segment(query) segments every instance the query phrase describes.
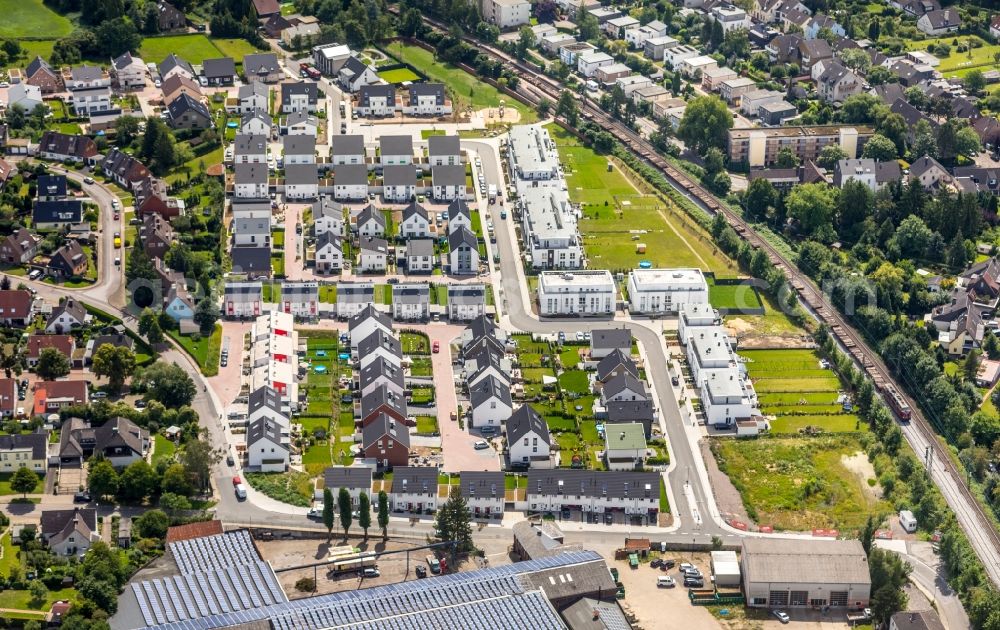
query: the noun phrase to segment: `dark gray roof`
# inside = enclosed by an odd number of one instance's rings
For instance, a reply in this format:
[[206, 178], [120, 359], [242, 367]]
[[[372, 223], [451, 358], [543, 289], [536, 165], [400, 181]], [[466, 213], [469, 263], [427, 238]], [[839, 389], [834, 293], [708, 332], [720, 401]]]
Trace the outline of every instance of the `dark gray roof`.
[[[272, 127], [273, 121], [268, 113], [262, 109], [258, 108], [254, 108], [252, 111], [245, 113], [241, 116], [240, 125], [242, 127], [249, 123], [252, 119], [256, 118], [260, 120], [269, 127]], [[258, 82], [254, 82], [254, 85], [258, 85]]]
[[344, 186], [367, 185], [368, 181], [368, 174], [367, 167], [363, 164], [340, 164], [333, 167], [335, 185]]
[[496, 398], [507, 407], [512, 407], [510, 388], [507, 384], [491, 375], [488, 375], [471, 388], [469, 394], [472, 409], [476, 409], [481, 405], [492, 399]]
[[233, 77], [236, 75], [235, 62], [232, 58], [228, 57], [208, 59], [203, 61], [203, 75], [207, 78], [218, 78]]
[[458, 135], [435, 135], [428, 138], [428, 150], [430, 156], [454, 156], [460, 154], [460, 141]]
[[463, 225], [458, 229], [451, 231], [448, 237], [449, 248], [452, 252], [465, 244], [474, 250], [478, 251], [478, 242], [476, 236], [467, 228]]
[[546, 421], [528, 404], [524, 404], [515, 411], [506, 423], [507, 443], [512, 446], [530, 432], [534, 432], [546, 445], [551, 445], [551, 437]]
[[53, 76], [58, 76], [52, 68], [41, 56], [36, 56], [28, 65], [26, 69], [26, 77], [31, 78], [40, 71], [45, 72]]
[[465, 169], [463, 165], [439, 165], [432, 167], [432, 181], [434, 186], [452, 186], [464, 188], [466, 180], [465, 173]]
[[393, 85], [379, 84], [368, 85], [362, 86], [359, 92], [359, 105], [364, 108], [370, 107], [372, 98], [385, 99], [388, 106], [395, 106], [395, 88]]
[[899, 630], [944, 630], [944, 627], [937, 612], [933, 610], [925, 610], [921, 611], [901, 611], [894, 614], [891, 619], [891, 626]]
[[126, 52], [113, 59], [112, 64], [116, 70], [121, 70], [131, 65], [137, 58], [133, 57], [130, 51], [126, 51]]
[[392, 487], [390, 492], [394, 494], [408, 492], [426, 493], [428, 490], [432, 491], [437, 488], [439, 471], [438, 466], [427, 466], [417, 467], [406, 466], [395, 468], [393, 472]]
[[285, 82], [281, 84], [281, 99], [284, 104], [292, 95], [305, 95], [309, 103], [315, 103], [317, 100], [318, 88], [316, 82], [306, 81], [298, 82]]
[[[348, 320], [348, 330], [352, 331], [360, 325], [368, 320], [373, 318], [387, 330], [392, 330], [392, 320], [389, 315], [375, 308], [373, 304], [369, 303], [360, 311]], [[338, 285], [338, 296], [342, 290], [342, 288], [349, 285]], [[373, 295], [373, 287], [368, 284], [368, 286]]]
[[381, 210], [376, 209], [373, 205], [370, 204], [362, 209], [357, 218], [357, 224], [359, 227], [371, 221], [373, 221], [381, 227], [386, 228], [386, 220], [385, 216]]
[[262, 386], [250, 393], [248, 400], [248, 414], [252, 415], [261, 409], [265, 408], [278, 415], [283, 415], [281, 396], [277, 391], [268, 386]]
[[638, 394], [646, 395], [645, 385], [629, 372], [613, 377], [605, 383], [602, 391], [605, 398], [610, 398], [626, 390], [630, 390]]
[[270, 255], [271, 251], [269, 247], [234, 247], [231, 252], [232, 262], [232, 268], [235, 273], [271, 273], [271, 262]]
[[432, 239], [427, 239], [415, 238], [409, 240], [406, 245], [406, 254], [408, 257], [412, 256], [433, 257], [434, 253], [434, 245]]
[[331, 141], [331, 155], [365, 155], [364, 139], [364, 135], [334, 135]]
[[244, 74], [248, 76], [256, 74], [271, 74], [269, 73], [280, 71], [280, 66], [275, 53], [262, 53], [258, 54], [249, 54], [244, 56], [243, 63]]
[[234, 139], [234, 156], [257, 154], [266, 154], [268, 142], [266, 136], [261, 134], [241, 134], [236, 135]]
[[257, 82], [249, 82], [251, 83], [241, 85], [238, 89], [238, 99], [244, 99], [254, 95], [259, 95], [268, 98], [269, 94], [269, 87], [265, 84]]
[[399, 422], [397, 422], [390, 416], [384, 413], [379, 413], [364, 426], [362, 430], [362, 440], [363, 448], [366, 448], [378, 440], [386, 436], [390, 436], [402, 445], [408, 449], [410, 445], [410, 434], [407, 426]]
[[388, 156], [396, 156], [400, 155], [409, 156], [413, 156], [413, 140], [411, 135], [384, 135], [380, 137], [380, 152], [382, 157]]
[[405, 221], [416, 215], [422, 218], [426, 221], [429, 221], [429, 215], [425, 208], [420, 204], [415, 201], [411, 201], [404, 209], [402, 213], [402, 220]]
[[563, 609], [561, 613], [570, 630], [631, 630], [632, 626], [628, 621], [617, 601], [605, 601], [588, 597], [580, 599], [568, 607]]
[[195, 99], [186, 92], [180, 92], [167, 106], [169, 112], [171, 117], [176, 119], [188, 112], [193, 112], [201, 116], [211, 122], [211, 114], [207, 107], [200, 101]]
[[240, 184], [252, 183], [257, 184], [265, 184], [268, 180], [268, 168], [266, 164], [256, 163], [238, 163], [234, 165], [235, 183]]
[[364, 420], [368, 418], [379, 409], [389, 409], [393, 411], [401, 417], [407, 417], [407, 406], [405, 397], [394, 389], [383, 384], [375, 388], [362, 398], [361, 403], [361, 416]]
[[332, 245], [337, 251], [342, 251], [342, 240], [340, 236], [331, 231], [321, 233], [317, 236], [316, 251], [321, 251], [327, 247], [327, 245]]
[[262, 282], [227, 282], [224, 287], [224, 295], [227, 297], [234, 297], [238, 295], [243, 296], [251, 296], [259, 298], [262, 294]]
[[388, 255], [388, 243], [385, 239], [370, 237], [365, 237], [359, 242], [361, 252], [373, 252]]
[[304, 111], [297, 111], [288, 114], [285, 119], [285, 127], [292, 127], [301, 123], [311, 124], [318, 127], [318, 119], [311, 113]]
[[96, 509], [92, 508], [77, 508], [58, 510], [42, 510], [40, 520], [40, 530], [43, 536], [51, 536], [59, 533], [64, 530], [71, 521], [75, 518], [80, 518], [88, 526], [91, 531], [96, 530]]
[[609, 348], [613, 349], [618, 348], [630, 352], [632, 340], [631, 334], [629, 330], [625, 328], [612, 328], [610, 329], [596, 329], [592, 331], [591, 344], [592, 348]]
[[[318, 183], [318, 172], [316, 164], [285, 164], [285, 181], [286, 185], [305, 185]], [[295, 136], [298, 137], [307, 137], [305, 136]]]
[[386, 165], [383, 170], [383, 178], [385, 186], [395, 186], [416, 185], [416, 171], [414, 165]]
[[461, 214], [471, 219], [471, 211], [467, 203], [464, 199], [455, 199], [448, 205], [449, 216], [452, 220], [457, 216]]
[[471, 498], [496, 497], [503, 501], [505, 497], [505, 474], [500, 471], [461, 471], [460, 476], [460, 487], [462, 496], [467, 499]]
[[338, 302], [372, 302], [374, 297], [374, 284], [369, 282], [347, 282], [345, 283], [338, 283], [337, 288], [337, 294]]
[[561, 494], [591, 497], [626, 498], [660, 497], [660, 476], [654, 472], [629, 472], [564, 469], [540, 470], [533, 469], [528, 471], [527, 495], [557, 496]]
[[392, 295], [393, 303], [418, 304], [430, 303], [430, 293], [429, 284], [411, 283], [409, 284], [400, 284], [392, 285]]
[[484, 285], [448, 285], [448, 301], [463, 304], [484, 304], [486, 296], [486, 290]]
[[631, 357], [620, 350], [616, 349], [599, 361], [597, 368], [597, 373], [598, 379], [602, 381], [619, 366], [623, 366], [632, 374], [637, 377], [638, 373], [637, 367]]
[[288, 451], [288, 445], [282, 442], [281, 427], [276, 421], [269, 417], [261, 417], [249, 424], [247, 429], [246, 440], [247, 445], [250, 446], [264, 439], [268, 440], [282, 448]]
[[195, 73], [190, 63], [174, 54], [171, 53], [161, 62], [158, 68], [160, 76], [164, 76], [169, 72], [176, 67], [180, 67], [187, 71], [193, 77]]
[[320, 217], [331, 217], [343, 220], [344, 205], [333, 200], [327, 197], [323, 197], [312, 204], [312, 210], [314, 219]]
[[36, 188], [38, 196], [57, 197], [65, 197], [67, 194], [67, 178], [63, 175], [40, 175], [37, 179], [37, 186]]
[[396, 390], [402, 391], [405, 387], [404, 375], [402, 369], [397, 367], [388, 361], [383, 357], [378, 357], [360, 370], [359, 377], [359, 382], [360, 388], [363, 392], [370, 384], [380, 380], [394, 384]]
[[[446, 101], [446, 96], [445, 85], [438, 83], [414, 83], [409, 88], [410, 99], [412, 103], [417, 97], [430, 96], [435, 97], [437, 106], [444, 105]], [[455, 138], [457, 145], [457, 136]]]
[[48, 437], [46, 433], [38, 433], [7, 435], [0, 435], [0, 451], [6, 451], [17, 449], [31, 448], [32, 452], [32, 459], [39, 460], [43, 460], [47, 458], [48, 442]]
[[319, 283], [315, 282], [285, 282], [281, 287], [281, 299], [291, 299], [296, 301], [311, 300], [319, 299]]
[[333, 491], [340, 488], [355, 489], [360, 489], [370, 494], [372, 482], [372, 468], [365, 466], [332, 466], [325, 469], [323, 474], [325, 487], [329, 488]]
[[400, 341], [392, 335], [380, 329], [374, 331], [358, 343], [358, 357], [365, 357], [372, 354], [381, 347], [387, 349], [393, 356], [402, 357], [402, 353]]
[[65, 314], [73, 318], [78, 322], [83, 323], [86, 317], [86, 310], [83, 304], [73, 298], [68, 298], [53, 309], [51, 314], [48, 319], [49, 324], [54, 321], [63, 314]]
[[69, 200], [45, 201], [35, 201], [32, 215], [34, 223], [79, 223], [82, 219], [82, 202], [75, 199]]
[[631, 401], [614, 401], [606, 403], [606, 409], [609, 423], [626, 422], [641, 422], [645, 425], [654, 419], [653, 401], [648, 399], [647, 400]]

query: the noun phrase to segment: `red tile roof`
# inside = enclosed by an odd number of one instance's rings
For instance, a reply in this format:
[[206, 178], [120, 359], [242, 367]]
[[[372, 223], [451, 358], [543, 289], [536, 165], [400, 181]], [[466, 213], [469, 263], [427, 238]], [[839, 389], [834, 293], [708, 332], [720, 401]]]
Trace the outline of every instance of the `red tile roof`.
[[197, 522], [168, 528], [166, 542], [169, 543], [221, 534], [223, 533], [222, 523], [218, 519], [209, 521]]
[[0, 290], [0, 319], [23, 319], [29, 317], [32, 301], [32, 296], [30, 292], [25, 290]]
[[38, 358], [42, 349], [50, 347], [55, 348], [64, 354], [67, 358], [71, 358], [74, 347], [74, 341], [72, 336], [66, 335], [32, 334], [28, 340], [28, 351], [27, 356], [34, 359]]

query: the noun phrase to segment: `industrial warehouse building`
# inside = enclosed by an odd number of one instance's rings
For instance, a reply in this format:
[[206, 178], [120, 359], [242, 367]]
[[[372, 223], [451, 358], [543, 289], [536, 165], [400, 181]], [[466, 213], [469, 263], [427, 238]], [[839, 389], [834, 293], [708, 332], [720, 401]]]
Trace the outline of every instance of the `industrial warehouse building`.
[[744, 592], [748, 606], [767, 608], [814, 608], [826, 606], [843, 609], [862, 609], [869, 605], [871, 582], [866, 554], [858, 540], [786, 540], [747, 538], [742, 543], [741, 566], [744, 583]]

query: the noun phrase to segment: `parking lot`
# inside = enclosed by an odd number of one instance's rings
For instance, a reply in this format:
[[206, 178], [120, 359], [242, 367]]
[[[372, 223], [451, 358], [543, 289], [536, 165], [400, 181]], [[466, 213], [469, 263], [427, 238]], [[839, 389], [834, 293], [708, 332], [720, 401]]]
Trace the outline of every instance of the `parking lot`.
[[[376, 530], [371, 531], [371, 536], [366, 543], [361, 536], [350, 536], [348, 544], [365, 552], [398, 552], [382, 556], [377, 559], [378, 577], [361, 578], [356, 570], [338, 575], [330, 575], [326, 567], [311, 568], [286, 571], [282, 569], [299, 565], [319, 562], [327, 558], [331, 549], [345, 545], [342, 534], [335, 529], [333, 537], [329, 543], [323, 538], [302, 540], [294, 539], [255, 542], [264, 559], [271, 563], [284, 590], [292, 599], [312, 595], [298, 591], [295, 587], [296, 582], [303, 578], [317, 578], [317, 594], [322, 594], [421, 579], [417, 575], [417, 567], [429, 568], [425, 558], [431, 552], [426, 549], [412, 549], [423, 544], [399, 541], [394, 539], [384, 542]], [[467, 562], [459, 566], [459, 571], [479, 568], [474, 562]], [[432, 579], [434, 575], [427, 571], [427, 579]]]

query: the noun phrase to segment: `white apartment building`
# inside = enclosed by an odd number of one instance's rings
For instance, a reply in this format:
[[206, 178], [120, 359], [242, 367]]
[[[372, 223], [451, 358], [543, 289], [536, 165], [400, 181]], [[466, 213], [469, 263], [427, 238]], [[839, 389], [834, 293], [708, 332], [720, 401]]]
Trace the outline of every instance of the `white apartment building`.
[[738, 28], [749, 29], [751, 25], [751, 21], [746, 11], [738, 7], [730, 5], [720, 5], [713, 8], [710, 14], [711, 17], [722, 25], [723, 32], [725, 33]]
[[614, 63], [614, 58], [608, 54], [603, 52], [592, 52], [579, 56], [577, 60], [577, 66], [578, 72], [587, 78], [593, 77], [599, 68], [610, 65]]
[[[742, 421], [748, 421], [760, 416], [756, 392], [734, 350], [734, 343], [723, 327], [718, 324], [717, 314], [709, 308], [699, 308], [703, 305], [687, 305], [682, 309], [679, 339], [685, 347], [688, 362], [695, 385], [699, 390], [705, 415], [709, 423], [722, 427], [734, 427]], [[755, 434], [761, 426], [755, 422], [751, 434]]]
[[542, 125], [516, 125], [511, 127], [508, 137], [509, 155], [509, 166], [512, 179], [519, 180], [547, 180], [563, 178], [557, 149], [548, 132]]
[[634, 313], [677, 313], [681, 304], [688, 303], [708, 304], [708, 286], [705, 278], [700, 269], [690, 268], [680, 269], [638, 269], [631, 271], [627, 281], [630, 311]]
[[482, 14], [486, 21], [494, 24], [502, 30], [512, 29], [515, 27], [529, 23], [531, 14], [531, 3], [527, 0], [482, 0]]
[[609, 315], [615, 313], [616, 303], [616, 288], [611, 272], [607, 270], [585, 270], [581, 271], [542, 272], [539, 277], [538, 296], [541, 316], [578, 315]]

